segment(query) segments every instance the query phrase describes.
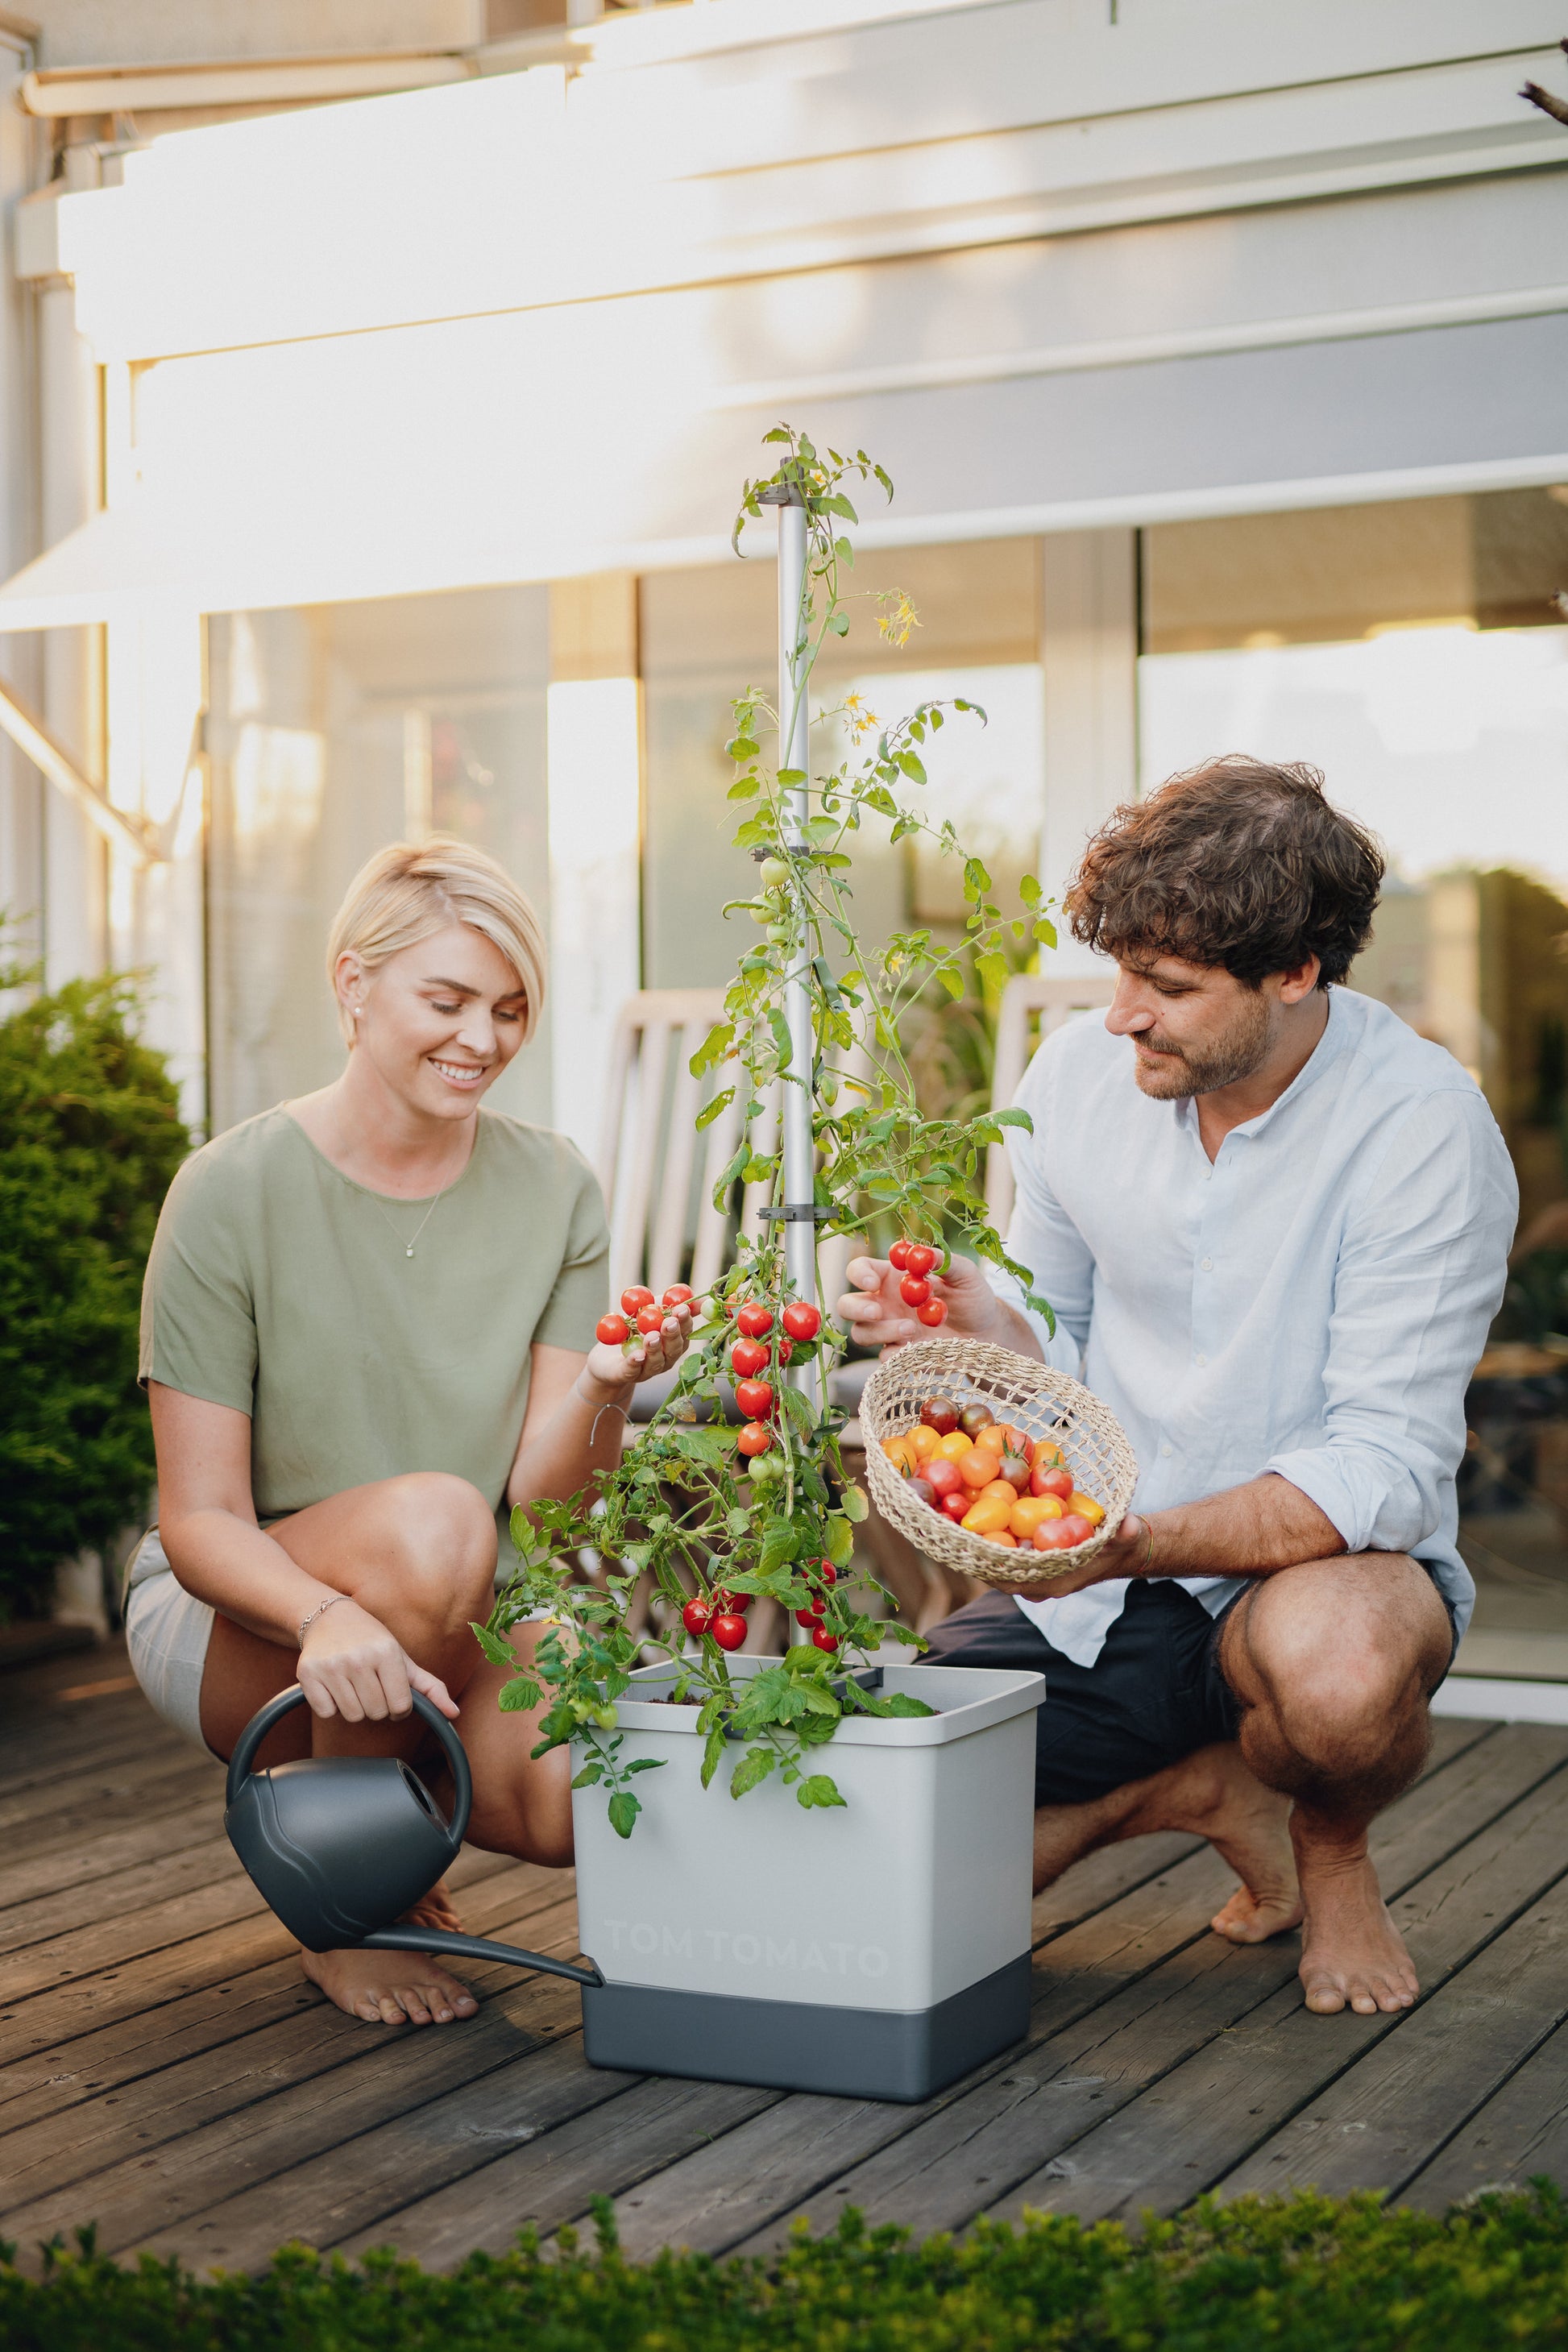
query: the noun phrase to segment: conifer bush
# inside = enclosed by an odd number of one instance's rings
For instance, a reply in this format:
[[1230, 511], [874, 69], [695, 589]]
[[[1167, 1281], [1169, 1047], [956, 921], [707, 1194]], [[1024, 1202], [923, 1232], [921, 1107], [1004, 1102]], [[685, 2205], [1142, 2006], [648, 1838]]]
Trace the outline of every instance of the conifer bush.
[[[46, 1613], [55, 1565], [84, 1546], [104, 1547], [142, 1508], [154, 1475], [148, 1410], [135, 1382], [142, 1278], [164, 1192], [192, 1144], [163, 1057], [140, 1041], [138, 992], [128, 978], [109, 976], [38, 995], [0, 1022], [0, 1621]], [[5, 972], [0, 982], [15, 986], [25, 975]]]
[[869, 2229], [851, 2211], [820, 2242], [800, 2232], [780, 2258], [728, 2260], [669, 2252], [645, 2266], [620, 2259], [607, 2200], [596, 2206], [597, 2246], [589, 2252], [566, 2231], [546, 2256], [528, 2232], [506, 2257], [476, 2254], [445, 2275], [383, 2253], [356, 2265], [289, 2248], [260, 2276], [195, 2277], [172, 2261], [123, 2269], [82, 2245], [52, 2254], [39, 2281], [0, 2267], [0, 2339], [11, 2352], [475, 2352], [514, 2344], [531, 2352], [1485, 2352], [1568, 2344], [1568, 2209], [1544, 2180], [1524, 2193], [1489, 2194], [1440, 2217], [1384, 2207], [1374, 2196], [1202, 2201], [1183, 2217], [1132, 2237], [1120, 2226], [1032, 2216], [1017, 2230], [982, 2222], [961, 2242], [939, 2236], [916, 2246], [895, 2228]]

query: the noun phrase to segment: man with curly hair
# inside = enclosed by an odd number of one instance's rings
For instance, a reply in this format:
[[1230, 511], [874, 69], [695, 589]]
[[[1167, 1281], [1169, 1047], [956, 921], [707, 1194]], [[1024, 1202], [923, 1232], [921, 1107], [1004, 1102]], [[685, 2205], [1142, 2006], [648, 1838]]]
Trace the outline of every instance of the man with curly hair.
[[[1007, 1281], [955, 1260], [943, 1284], [952, 1330], [1039, 1356], [1082, 1379], [1116, 1412], [1141, 1464], [1136, 1505], [1102, 1553], [1040, 1600], [994, 1592], [963, 1607], [931, 1634], [932, 1663], [1037, 1668], [1049, 1686], [1037, 1717], [1036, 1863], [1040, 1885], [1096, 1845], [1157, 1830], [1206, 1836], [1243, 1881], [1213, 1926], [1240, 1943], [1301, 1927], [1305, 2003], [1315, 2011], [1397, 2011], [1415, 2000], [1417, 1980], [1367, 1855], [1371, 1820], [1418, 1775], [1429, 1746], [1428, 1705], [1470, 1616], [1475, 1591], [1458, 1550], [1455, 1475], [1465, 1445], [1464, 1391], [1502, 1293], [1518, 1192], [1502, 1138], [1476, 1084], [1450, 1055], [1342, 982], [1370, 933], [1384, 868], [1374, 840], [1327, 798], [1316, 771], [1229, 755], [1177, 776], [1143, 803], [1121, 808], [1089, 844], [1065, 900], [1074, 935], [1117, 964], [1112, 1006], [1070, 1024], [1040, 1047], [1017, 1095], [1034, 1127], [1010, 1139], [1018, 1194], [1007, 1247], [1057, 1311], [1053, 1335]], [[894, 1346], [922, 1336], [881, 1261], [858, 1259], [841, 1311], [864, 1341]]]

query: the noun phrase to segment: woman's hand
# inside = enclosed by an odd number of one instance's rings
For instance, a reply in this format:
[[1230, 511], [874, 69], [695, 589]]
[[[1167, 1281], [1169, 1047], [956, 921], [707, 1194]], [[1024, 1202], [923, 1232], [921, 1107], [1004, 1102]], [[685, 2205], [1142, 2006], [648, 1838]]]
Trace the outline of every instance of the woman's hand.
[[[861, 1256], [848, 1263], [845, 1279], [854, 1286], [837, 1303], [837, 1316], [862, 1345], [894, 1348], [934, 1336], [900, 1297], [900, 1286], [904, 1277], [886, 1261]], [[1005, 1308], [973, 1262], [954, 1255], [942, 1277], [930, 1276], [933, 1296], [942, 1298], [949, 1309], [946, 1324], [939, 1328], [948, 1336], [984, 1339], [1015, 1348], [1019, 1344]]]
[[658, 1330], [647, 1336], [634, 1330], [626, 1346], [596, 1342], [587, 1356], [583, 1375], [586, 1394], [602, 1391], [600, 1402], [610, 1402], [644, 1380], [672, 1369], [686, 1350], [691, 1337], [690, 1307], [683, 1303], [665, 1314]]
[[405, 1718], [412, 1711], [412, 1692], [418, 1692], [451, 1720], [459, 1713], [444, 1683], [412, 1661], [390, 1632], [374, 1617], [345, 1596], [327, 1608], [308, 1629], [298, 1660], [298, 1680], [312, 1713], [324, 1719], [336, 1716], [350, 1723]]

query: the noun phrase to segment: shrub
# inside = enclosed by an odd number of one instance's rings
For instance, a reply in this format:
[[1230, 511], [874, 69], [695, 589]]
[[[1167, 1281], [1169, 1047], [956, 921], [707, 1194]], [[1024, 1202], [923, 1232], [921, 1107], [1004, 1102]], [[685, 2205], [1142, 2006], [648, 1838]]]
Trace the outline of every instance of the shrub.
[[1498, 2346], [1568, 2344], [1568, 2211], [1544, 2181], [1528, 2194], [1489, 2195], [1441, 2217], [1383, 2208], [1372, 2195], [1337, 2200], [1310, 2194], [1221, 2208], [1207, 2200], [1135, 2242], [1120, 2226], [1033, 2216], [1017, 2231], [982, 2222], [962, 2244], [942, 2236], [913, 2246], [895, 2229], [868, 2230], [852, 2211], [820, 2242], [799, 2235], [780, 2258], [726, 2261], [668, 2252], [644, 2266], [619, 2258], [607, 2203], [599, 2201], [597, 2255], [584, 2254], [570, 2231], [547, 2260], [529, 2232], [505, 2258], [474, 2254], [446, 2276], [380, 2253], [358, 2268], [293, 2247], [262, 2276], [198, 2280], [173, 2261], [123, 2271], [91, 2250], [53, 2254], [40, 2284], [0, 2268], [0, 2341], [18, 2352], [467, 2352], [511, 2344], [537, 2352], [1493, 2352]]
[[141, 1282], [163, 1195], [191, 1143], [163, 1056], [139, 1042], [137, 991], [123, 976], [76, 982], [37, 998], [0, 1024], [0, 1621], [46, 1611], [54, 1566], [86, 1544], [103, 1548], [142, 1507], [154, 1472], [147, 1408], [135, 1385]]

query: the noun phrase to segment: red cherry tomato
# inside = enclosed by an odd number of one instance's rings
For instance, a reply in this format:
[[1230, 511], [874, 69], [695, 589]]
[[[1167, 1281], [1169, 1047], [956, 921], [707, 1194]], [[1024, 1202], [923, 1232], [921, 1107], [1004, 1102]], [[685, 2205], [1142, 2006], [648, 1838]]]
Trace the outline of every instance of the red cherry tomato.
[[1066, 1517], [1044, 1520], [1035, 1529], [1031, 1539], [1035, 1549], [1041, 1551], [1069, 1550], [1079, 1539], [1068, 1527]]
[[931, 1297], [917, 1310], [917, 1318], [922, 1324], [931, 1328], [936, 1328], [945, 1321], [948, 1310], [944, 1301]]
[[892, 1244], [889, 1252], [889, 1262], [893, 1269], [901, 1273], [907, 1270], [910, 1245], [908, 1241], [900, 1238]]
[[773, 1315], [766, 1307], [754, 1302], [748, 1302], [740, 1308], [735, 1318], [738, 1328], [746, 1337], [761, 1339], [773, 1329]]
[[940, 1500], [961, 1490], [967, 1493], [955, 1462], [944, 1457], [933, 1457], [924, 1464], [921, 1474], [936, 1493]]
[[654, 1294], [644, 1286], [633, 1286], [623, 1291], [620, 1303], [623, 1312], [634, 1318], [642, 1307], [654, 1304]]
[[788, 1364], [793, 1352], [792, 1344], [788, 1339], [781, 1338], [776, 1342], [777, 1360], [781, 1367]]
[[600, 1343], [614, 1346], [624, 1344], [629, 1335], [629, 1328], [626, 1319], [619, 1315], [608, 1314], [599, 1320], [595, 1328], [595, 1337]]
[[774, 1401], [773, 1391], [769, 1382], [749, 1378], [737, 1383], [735, 1391], [737, 1407], [748, 1422], [759, 1422], [772, 1412]]
[[664, 1311], [655, 1304], [650, 1303], [639, 1308], [636, 1319], [637, 1330], [647, 1337], [660, 1331], [664, 1318]]
[[753, 1596], [748, 1592], [734, 1593], [726, 1590], [717, 1592], [714, 1597], [715, 1614], [731, 1613], [744, 1614], [751, 1605]]
[[683, 1625], [690, 1634], [699, 1638], [709, 1630], [710, 1611], [708, 1603], [699, 1599], [693, 1599], [685, 1605], [681, 1613]]
[[814, 1645], [822, 1652], [836, 1653], [839, 1646], [838, 1640], [824, 1625], [818, 1624], [813, 1628], [811, 1638]]
[[900, 1295], [905, 1304], [917, 1308], [925, 1305], [931, 1297], [931, 1286], [924, 1278], [907, 1273], [900, 1284]]
[[689, 1286], [683, 1284], [676, 1284], [666, 1288], [662, 1295], [662, 1305], [668, 1310], [673, 1310], [678, 1305], [693, 1303], [694, 1295]]
[[793, 1339], [808, 1342], [816, 1337], [821, 1326], [822, 1318], [817, 1307], [803, 1301], [795, 1301], [784, 1307], [782, 1318], [784, 1328]]
[[727, 1652], [739, 1649], [744, 1641], [746, 1634], [746, 1623], [743, 1616], [733, 1613], [723, 1613], [716, 1616], [711, 1620], [708, 1631], [720, 1647]]
[[907, 1254], [907, 1271], [918, 1277], [926, 1276], [938, 1265], [940, 1253], [923, 1243], [910, 1245]]
[[911, 1497], [933, 1508], [939, 1507], [939, 1498], [937, 1493], [925, 1477], [917, 1475], [907, 1480], [907, 1489]]
[[942, 1496], [942, 1507], [946, 1514], [956, 1521], [962, 1519], [972, 1507], [973, 1499], [967, 1487], [963, 1486], [955, 1491], [949, 1491]]
[[837, 1578], [837, 1573], [831, 1562], [825, 1559], [819, 1562], [818, 1578], [823, 1584], [829, 1586], [836, 1584]]
[[748, 1457], [761, 1456], [769, 1450], [773, 1443], [772, 1433], [762, 1422], [751, 1421], [740, 1431], [738, 1441], [739, 1452]]
[[1075, 1547], [1088, 1540], [1094, 1531], [1091, 1522], [1079, 1513], [1067, 1513], [1056, 1524], [1063, 1529], [1070, 1531], [1071, 1542]]
[[1065, 1503], [1074, 1491], [1072, 1475], [1065, 1469], [1044, 1464], [1036, 1465], [1030, 1475], [1030, 1494], [1037, 1497], [1050, 1496]]
[[796, 1621], [800, 1625], [808, 1629], [822, 1625], [823, 1620], [823, 1611], [820, 1604], [813, 1609], [795, 1611]]
[[765, 1370], [769, 1360], [767, 1348], [758, 1340], [741, 1338], [731, 1347], [730, 1359], [731, 1369], [739, 1379], [754, 1379]]

